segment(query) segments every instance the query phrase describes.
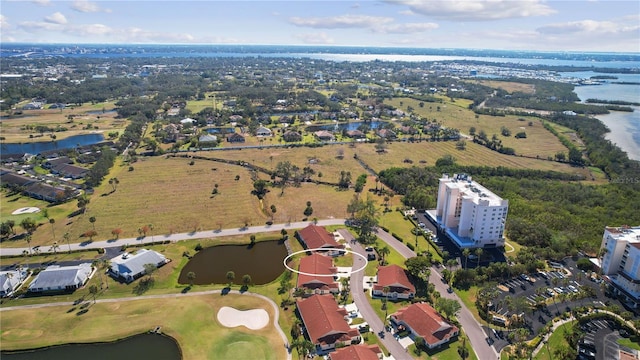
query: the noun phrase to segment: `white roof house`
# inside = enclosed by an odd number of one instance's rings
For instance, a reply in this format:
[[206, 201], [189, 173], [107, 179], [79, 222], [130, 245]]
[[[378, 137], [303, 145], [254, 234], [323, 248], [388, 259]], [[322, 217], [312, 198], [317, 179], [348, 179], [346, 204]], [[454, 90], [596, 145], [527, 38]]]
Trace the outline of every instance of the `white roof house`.
[[0, 297], [7, 297], [12, 295], [14, 291], [18, 289], [27, 276], [27, 272], [23, 270], [24, 271], [14, 270], [9, 271], [4, 271], [0, 272]]
[[197, 120], [190, 118], [187, 118], [180, 120], [180, 123], [184, 125], [184, 124], [188, 123], [192, 124], [197, 122]]
[[155, 251], [144, 249], [140, 249], [134, 254], [128, 253], [124, 253], [110, 260], [111, 264], [109, 271], [114, 277], [119, 278], [127, 282], [131, 282], [145, 274], [145, 264], [152, 264], [159, 267], [170, 261], [165, 256]]
[[83, 286], [91, 276], [93, 269], [90, 263], [83, 263], [75, 266], [66, 266], [52, 265], [40, 272], [29, 286], [29, 292], [35, 292], [58, 291], [73, 291]]
[[272, 131], [268, 128], [261, 126], [256, 130], [256, 136], [270, 136], [272, 135]]

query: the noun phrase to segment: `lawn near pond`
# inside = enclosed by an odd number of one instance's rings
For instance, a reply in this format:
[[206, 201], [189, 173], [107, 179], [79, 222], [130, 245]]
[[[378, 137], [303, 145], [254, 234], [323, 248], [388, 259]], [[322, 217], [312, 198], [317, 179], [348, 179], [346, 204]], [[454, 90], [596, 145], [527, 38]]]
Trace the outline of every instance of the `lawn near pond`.
[[[175, 338], [179, 343], [185, 360], [213, 358], [282, 359], [286, 357], [284, 344], [272, 324], [274, 313], [272, 307], [261, 299], [245, 295], [230, 294], [226, 295], [215, 294], [161, 299], [151, 299], [106, 303], [91, 304], [85, 314], [78, 315], [79, 307], [63, 306], [21, 310], [3, 311], [0, 320], [0, 339], [4, 350], [26, 349], [72, 342], [84, 342], [111, 341], [147, 331], [160, 325], [162, 332]], [[270, 318], [269, 325], [260, 330], [250, 330], [244, 327], [227, 328], [218, 323], [215, 313], [223, 306], [231, 306], [239, 310], [262, 309], [267, 311]]]

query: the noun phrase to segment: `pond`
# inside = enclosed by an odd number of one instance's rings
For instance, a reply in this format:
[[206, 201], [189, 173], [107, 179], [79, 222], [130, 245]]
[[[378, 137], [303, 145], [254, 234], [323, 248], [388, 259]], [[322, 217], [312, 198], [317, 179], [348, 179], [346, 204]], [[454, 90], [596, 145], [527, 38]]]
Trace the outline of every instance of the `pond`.
[[193, 256], [181, 271], [178, 282], [182, 284], [190, 284], [187, 274], [194, 271], [196, 277], [193, 283], [198, 285], [213, 284], [227, 284], [226, 273], [232, 270], [235, 274], [234, 284], [241, 284], [243, 275], [247, 274], [251, 276], [253, 284], [258, 285], [270, 283], [283, 273], [285, 269], [283, 262], [287, 255], [287, 251], [285, 245], [279, 241], [264, 241], [258, 242], [253, 246], [245, 245], [225, 245], [215, 246], [203, 249]]
[[162, 335], [152, 334], [141, 334], [113, 342], [103, 343], [68, 344], [38, 349], [13, 352], [0, 352], [2, 360], [37, 360], [41, 359], [54, 360], [83, 360], [142, 359], [167, 360], [178, 360], [182, 359], [181, 351], [177, 343], [173, 338]]
[[115, 113], [116, 111], [116, 109], [106, 109], [104, 110], [95, 110], [85, 112], [88, 114], [94, 115], [98, 115], [110, 113]]
[[327, 130], [329, 131], [334, 130], [341, 131], [345, 129], [348, 131], [356, 130], [362, 125], [367, 125], [371, 129], [376, 129], [386, 124], [386, 122], [380, 121], [372, 121], [370, 122], [358, 122], [338, 123], [322, 125], [312, 125], [307, 127], [306, 130], [311, 132], [323, 130]]
[[230, 127], [211, 127], [213, 128], [209, 128], [205, 129], [208, 133], [213, 134], [227, 134], [235, 132], [234, 128]]
[[55, 150], [70, 149], [79, 146], [92, 145], [100, 142], [104, 140], [103, 134], [93, 133], [91, 134], [85, 134], [72, 136], [61, 140], [43, 141], [37, 141], [26, 143], [2, 143], [0, 146], [1, 152], [7, 154], [22, 154], [27, 153], [34, 154], [38, 154], [44, 151]]

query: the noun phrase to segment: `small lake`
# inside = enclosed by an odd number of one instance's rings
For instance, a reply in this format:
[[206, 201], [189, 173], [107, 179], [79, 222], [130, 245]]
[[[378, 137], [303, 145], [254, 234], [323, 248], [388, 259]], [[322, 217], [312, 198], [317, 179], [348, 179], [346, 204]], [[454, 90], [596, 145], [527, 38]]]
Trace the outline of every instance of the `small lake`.
[[0, 144], [1, 152], [7, 154], [24, 154], [22, 153], [38, 154], [44, 151], [70, 149], [79, 146], [92, 145], [100, 142], [104, 140], [104, 135], [97, 133], [90, 134], [85, 134], [72, 136], [61, 140], [41, 141], [37, 141], [26, 143], [4, 143]]
[[356, 130], [362, 125], [367, 125], [371, 129], [376, 129], [386, 124], [386, 122], [378, 121], [373, 121], [371, 122], [358, 122], [338, 123], [322, 125], [312, 125], [307, 127], [306, 130], [312, 132], [316, 131], [325, 130], [331, 131], [334, 130], [341, 131], [345, 129], [348, 131]]
[[76, 344], [70, 344], [55, 346], [39, 349], [15, 352], [0, 352], [2, 360], [38, 360], [42, 359], [53, 360], [88, 360], [137, 359], [172, 360], [178, 360], [182, 359], [181, 351], [177, 343], [173, 338], [162, 335], [152, 334], [141, 334], [114, 342], [104, 343]]
[[87, 111], [86, 114], [97, 115], [105, 114], [109, 113], [113, 113], [117, 111], [114, 109], [105, 110], [107, 109], [104, 110], [97, 110]]
[[283, 261], [287, 256], [287, 251], [285, 245], [279, 241], [265, 241], [257, 242], [254, 246], [242, 245], [223, 245], [206, 248], [195, 254], [184, 267], [180, 274], [178, 282], [182, 284], [190, 284], [187, 275], [191, 271], [197, 275], [193, 283], [198, 285], [211, 284], [227, 284], [226, 273], [232, 270], [235, 274], [234, 284], [241, 284], [243, 275], [247, 274], [251, 276], [253, 284], [258, 285], [270, 283], [285, 271]]

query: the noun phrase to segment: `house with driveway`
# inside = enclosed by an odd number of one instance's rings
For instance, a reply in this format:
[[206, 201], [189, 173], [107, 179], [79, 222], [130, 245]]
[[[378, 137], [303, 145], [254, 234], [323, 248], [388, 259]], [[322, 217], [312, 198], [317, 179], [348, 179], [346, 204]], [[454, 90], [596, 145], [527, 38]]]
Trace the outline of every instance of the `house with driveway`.
[[426, 303], [416, 303], [399, 310], [390, 316], [391, 323], [399, 332], [408, 331], [410, 338], [415, 339], [419, 337], [423, 338], [426, 347], [432, 349], [445, 344], [455, 339], [459, 333], [459, 329], [454, 325], [445, 320], [433, 307]]
[[311, 224], [306, 227], [296, 232], [297, 237], [305, 249], [317, 249], [326, 248], [326, 254], [332, 256], [337, 256], [345, 254], [343, 250], [344, 245], [339, 244], [331, 233], [327, 232], [325, 228], [313, 224]]
[[126, 252], [110, 260], [111, 266], [108, 271], [110, 275], [116, 279], [129, 283], [141, 277], [146, 274], [145, 265], [152, 264], [158, 268], [171, 261], [163, 255], [154, 251], [146, 249], [140, 249], [134, 254]]
[[377, 281], [372, 290], [372, 296], [379, 297], [383, 297], [392, 300], [402, 299], [404, 300], [414, 298], [416, 290], [414, 285], [410, 281], [404, 268], [397, 265], [394, 264], [386, 266], [382, 266], [378, 268]]
[[33, 293], [56, 292], [72, 292], [80, 288], [85, 285], [92, 275], [93, 269], [90, 263], [84, 263], [74, 266], [68, 266], [50, 265], [36, 276], [29, 286], [28, 291]]
[[333, 258], [315, 253], [304, 258], [300, 259], [299, 272], [297, 284], [297, 289], [304, 289], [307, 294], [335, 294], [339, 293], [339, 286], [335, 279], [337, 275], [337, 269], [333, 264]]
[[348, 313], [344, 308], [340, 308], [332, 295], [314, 295], [304, 299], [297, 300], [297, 310], [306, 330], [305, 333], [316, 348], [317, 353], [321, 354], [334, 350], [336, 346], [341, 347], [353, 344], [357, 344], [361, 342], [361, 336], [358, 330], [350, 327], [347, 321]]

